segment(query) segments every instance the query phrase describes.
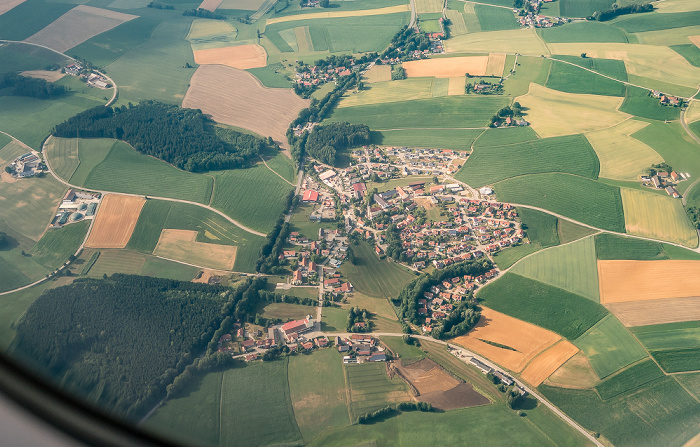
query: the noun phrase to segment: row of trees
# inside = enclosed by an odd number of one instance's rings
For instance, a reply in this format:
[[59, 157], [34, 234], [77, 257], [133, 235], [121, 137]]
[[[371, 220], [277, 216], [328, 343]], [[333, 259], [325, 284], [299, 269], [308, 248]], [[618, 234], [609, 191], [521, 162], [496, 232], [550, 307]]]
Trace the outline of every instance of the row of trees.
[[641, 4], [635, 4], [619, 7], [614, 2], [612, 9], [601, 11], [595, 11], [589, 19], [600, 21], [606, 21], [611, 20], [621, 15], [638, 13], [651, 12], [655, 9], [651, 3]]
[[227, 18], [225, 15], [200, 8], [195, 9], [191, 9], [183, 11], [183, 16], [192, 16], [200, 18], [220, 20], [224, 20]]
[[69, 88], [51, 83], [43, 79], [32, 78], [19, 75], [18, 73], [7, 73], [0, 77], [0, 96], [24, 96], [45, 99], [61, 96], [70, 92]]
[[337, 152], [343, 149], [369, 144], [370, 140], [370, 132], [369, 127], [363, 124], [350, 124], [346, 122], [337, 122], [315, 127], [306, 140], [305, 148], [307, 153], [318, 160], [327, 164], [334, 165], [336, 161]]
[[367, 424], [373, 421], [390, 416], [397, 415], [403, 412], [415, 411], [428, 412], [433, 410], [431, 403], [421, 402], [413, 402], [407, 401], [405, 402], [400, 402], [394, 405], [388, 405], [372, 412], [369, 412], [362, 415], [358, 416], [356, 422], [359, 424]]
[[289, 223], [285, 222], [283, 216], [278, 219], [275, 226], [268, 234], [265, 243], [261, 246], [259, 258], [256, 262], [256, 271], [269, 274], [276, 274], [283, 270], [279, 265], [278, 259], [282, 251], [291, 230]]
[[246, 167], [251, 159], [257, 158], [261, 151], [274, 144], [271, 139], [265, 140], [233, 130], [217, 127], [199, 110], [181, 108], [177, 106], [153, 101], [145, 101], [138, 104], [113, 108], [100, 106], [82, 112], [56, 126], [53, 131], [54, 136], [69, 138], [113, 138], [125, 140], [139, 152], [159, 158], [184, 170], [195, 172]]
[[412, 28], [410, 28], [406, 25], [394, 35], [389, 46], [381, 55], [381, 59], [389, 59], [394, 58], [405, 59], [407, 60], [411, 58], [410, 53], [416, 50], [424, 51], [430, 48], [430, 40], [426, 37], [424, 33], [417, 32]]

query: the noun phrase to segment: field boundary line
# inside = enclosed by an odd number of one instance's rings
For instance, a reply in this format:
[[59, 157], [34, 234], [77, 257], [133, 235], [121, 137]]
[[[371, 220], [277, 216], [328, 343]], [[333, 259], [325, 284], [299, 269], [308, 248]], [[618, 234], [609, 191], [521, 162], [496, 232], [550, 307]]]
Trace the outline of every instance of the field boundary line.
[[222, 376], [220, 387], [220, 397], [219, 420], [219, 429], [218, 440], [219, 446], [221, 443], [222, 426], [223, 416], [223, 404], [224, 388], [226, 373], [226, 371], [223, 371]]
[[[293, 186], [295, 186], [295, 184], [289, 181], [282, 176], [274, 170], [271, 168], [269, 166], [266, 162], [262, 155], [260, 155], [260, 157], [266, 167], [275, 174], [290, 185]], [[212, 195], [213, 197], [213, 192]]]
[[686, 388], [675, 376], [675, 374], [669, 374], [674, 380], [677, 383], [694, 399], [699, 403], [700, 403], [700, 398], [697, 397]]

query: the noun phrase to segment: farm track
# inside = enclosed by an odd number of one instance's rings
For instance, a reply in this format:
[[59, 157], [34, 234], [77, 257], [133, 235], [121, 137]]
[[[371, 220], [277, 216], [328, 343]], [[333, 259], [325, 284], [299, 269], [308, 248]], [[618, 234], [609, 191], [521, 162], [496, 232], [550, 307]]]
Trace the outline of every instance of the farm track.
[[[271, 168], [269, 166], [266, 162], [264, 158], [261, 155], [260, 157], [266, 167], [275, 174], [290, 185], [295, 186], [294, 184], [286, 179], [281, 175]], [[212, 196], [213, 198], [213, 193]]]

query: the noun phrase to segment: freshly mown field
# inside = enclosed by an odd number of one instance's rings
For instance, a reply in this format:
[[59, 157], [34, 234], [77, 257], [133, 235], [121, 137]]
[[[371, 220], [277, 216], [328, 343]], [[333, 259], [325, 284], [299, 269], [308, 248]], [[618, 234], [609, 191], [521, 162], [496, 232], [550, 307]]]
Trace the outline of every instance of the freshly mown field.
[[371, 412], [392, 403], [411, 400], [411, 395], [407, 384], [400, 377], [396, 376], [392, 379], [387, 376], [386, 365], [382, 363], [350, 364], [344, 365], [347, 387], [349, 388], [350, 404], [353, 420], [358, 416]]
[[[580, 56], [564, 55], [554, 55], [553, 59], [564, 61], [581, 67], [586, 68], [621, 81], [626, 81], [628, 80], [626, 67], [624, 61], [613, 59], [602, 59], [590, 57], [582, 58]], [[591, 25], [600, 24], [600, 22], [583, 22], [582, 24]], [[548, 29], [549, 30], [553, 30], [553, 28]]]
[[700, 322], [696, 321], [643, 326], [630, 329], [666, 372], [694, 371], [700, 369]]
[[[482, 52], [497, 52], [512, 53], [535, 54], [539, 55], [544, 54], [550, 54], [549, 50], [538, 37], [534, 28], [532, 29], [517, 29], [500, 31], [478, 32], [471, 32], [467, 34], [452, 37], [445, 42], [445, 49], [447, 53]], [[467, 28], [471, 30], [469, 27], [470, 23], [467, 21]]]
[[371, 131], [371, 139], [374, 144], [390, 146], [425, 147], [457, 150], [464, 151], [468, 150], [473, 142], [483, 131], [480, 129], [441, 129], [437, 130], [425, 129], [401, 129], [399, 130]]
[[421, 360], [426, 357], [426, 353], [419, 347], [405, 343], [401, 337], [382, 337], [381, 342], [387, 345], [394, 354], [394, 358], [400, 358], [403, 365], [408, 365], [417, 361]]
[[648, 356], [645, 350], [629, 331], [612, 315], [608, 315], [592, 328], [574, 342], [587, 356], [598, 377], [605, 378], [624, 367]]
[[541, 28], [536, 30], [545, 42], [550, 43], [583, 42], [614, 42], [627, 43], [628, 41], [626, 34], [618, 28], [604, 23], [594, 21], [592, 22], [578, 22], [550, 28]]
[[645, 168], [663, 162], [663, 158], [648, 145], [630, 136], [648, 125], [648, 123], [636, 120], [628, 120], [618, 125], [610, 128], [587, 133], [586, 137], [594, 149], [600, 161], [600, 177], [619, 180], [637, 181]]
[[[607, 314], [607, 310], [598, 304], [590, 300], [562, 289], [555, 287], [512, 273], [508, 273], [487, 287], [480, 290], [477, 296], [486, 305], [498, 311], [551, 330], [573, 341], [586, 331]], [[541, 310], [547, 308], [547, 313]]]
[[33, 261], [43, 266], [49, 270], [53, 270], [57, 268], [67, 261], [70, 256], [74, 254], [83, 241], [90, 225], [89, 220], [68, 225], [61, 228], [47, 231], [29, 253]]
[[496, 31], [518, 29], [519, 25], [515, 18], [515, 16], [511, 10], [477, 4], [474, 8], [476, 14], [482, 31]]
[[546, 83], [546, 87], [569, 93], [586, 94], [623, 97], [626, 91], [624, 84], [620, 82], [607, 78], [567, 63], [559, 62], [554, 61]]
[[[54, 168], [54, 164], [62, 161], [60, 155], [52, 155], [52, 149], [48, 148], [49, 159], [52, 167], [59, 176], [73, 184], [80, 185], [84, 185], [87, 178], [91, 171], [106, 158], [116, 141], [111, 139], [67, 139], [68, 145], [71, 149], [70, 157], [76, 156], [78, 164], [72, 175], [65, 177], [58, 170], [58, 168]], [[52, 136], [50, 142], [58, 138]], [[74, 148], [75, 154], [71, 153]]]
[[293, 183], [296, 177], [296, 172], [293, 163], [289, 157], [282, 153], [278, 153], [278, 154], [270, 158], [266, 159], [267, 166], [288, 181]]
[[496, 253], [492, 257], [500, 269], [505, 269], [510, 267], [516, 262], [522, 258], [541, 249], [557, 245], [560, 243], [557, 230], [560, 223], [557, 218], [546, 213], [539, 211], [521, 207], [516, 210], [527, 233], [530, 243], [508, 248]]
[[[106, 157], [92, 169], [81, 186], [98, 190], [158, 196], [188, 200], [207, 204], [211, 195], [213, 182], [209, 177], [180, 170], [167, 163], [140, 153], [123, 141], [115, 141]], [[81, 173], [79, 168], [76, 174]]]
[[489, 118], [497, 111], [508, 103], [508, 99], [500, 97], [484, 97], [453, 96], [383, 104], [377, 104], [342, 108], [334, 110], [328, 121], [358, 123], [370, 125], [374, 130], [413, 128], [455, 128], [484, 127], [488, 125]]
[[386, 259], [381, 260], [374, 252], [371, 246], [365, 242], [361, 242], [357, 245], [351, 245], [355, 258], [355, 263], [345, 262], [340, 270], [357, 291], [363, 294], [374, 297], [395, 299], [405, 285], [414, 278], [413, 273], [401, 266]]
[[[456, 178], [474, 187], [479, 187], [513, 177], [549, 172], [561, 172], [597, 179], [599, 170], [599, 163], [594, 150], [583, 135], [568, 136], [540, 139], [524, 143], [511, 145], [476, 148], [461, 170], [456, 174]], [[517, 163], [512, 162], [517, 159]]]
[[308, 443], [323, 431], [351, 424], [347, 403], [347, 395], [341, 354], [332, 348], [315, 351], [310, 355], [300, 355], [291, 357], [289, 361], [288, 377], [291, 400], [293, 404], [296, 421], [304, 441]]
[[557, 287], [598, 302], [599, 298], [598, 280], [594, 240], [591, 236], [582, 240], [558, 247], [554, 247], [528, 257], [513, 267], [511, 271], [519, 275]]
[[205, 243], [196, 241], [199, 232], [192, 230], [164, 229], [161, 234], [153, 254], [160, 257], [167, 259], [185, 262], [204, 268], [223, 270], [232, 270], [234, 266], [235, 262], [237, 247], [218, 244]]
[[[215, 180], [211, 206], [225, 213], [243, 224], [259, 231], [266, 232], [270, 231], [285, 210], [287, 196], [293, 187], [260, 163], [251, 168], [243, 170], [220, 171], [213, 174]], [[265, 203], [264, 208], [259, 205]]]
[[585, 178], [571, 175], [556, 173], [541, 174], [518, 177], [499, 182], [493, 186], [499, 199], [508, 202], [528, 205], [546, 209], [592, 226], [618, 232], [624, 232], [624, 219], [621, 198], [619, 188], [610, 186]]
[[[626, 233], [677, 243], [689, 247], [698, 247], [698, 234], [691, 224], [680, 201], [676, 199], [659, 195], [644, 191], [622, 188], [621, 194], [625, 218]], [[653, 214], [654, 218], [650, 218]]]
[[587, 429], [600, 433], [613, 444], [619, 446], [644, 446], [667, 445], [680, 446], [697, 434], [697, 427], [700, 422], [700, 415], [697, 411], [697, 402], [670, 376], [646, 384], [633, 393], [620, 395], [603, 402], [595, 391], [568, 389], [542, 385], [538, 389], [555, 405]]
[[664, 376], [664, 374], [652, 359], [646, 359], [641, 362], [631, 366], [615, 375], [607, 379], [595, 387], [602, 399], [606, 400], [621, 394], [629, 392], [639, 387]]
[[659, 99], [650, 95], [648, 90], [631, 86], [627, 86], [627, 90], [625, 95], [625, 99], [620, 108], [620, 111], [641, 117], [658, 120], [675, 120], [679, 119], [680, 109], [672, 106], [664, 106], [659, 103]]
[[524, 127], [517, 127], [490, 129], [483, 131], [475, 142], [473, 147], [476, 149], [487, 147], [496, 147], [524, 143], [534, 141], [539, 138], [529, 125]]
[[234, 225], [221, 216], [213, 212], [194, 205], [179, 203], [175, 203], [151, 199], [146, 202], [127, 247], [145, 253], [153, 253], [163, 229], [195, 230], [199, 233], [195, 241], [216, 244], [237, 246], [235, 271], [253, 272], [255, 264], [259, 254], [259, 248], [265, 239], [249, 233]]
[[46, 153], [51, 167], [54, 173], [63, 179], [69, 180], [77, 168], [80, 163], [78, 156], [78, 139], [68, 139], [53, 137], [48, 140], [46, 144]]

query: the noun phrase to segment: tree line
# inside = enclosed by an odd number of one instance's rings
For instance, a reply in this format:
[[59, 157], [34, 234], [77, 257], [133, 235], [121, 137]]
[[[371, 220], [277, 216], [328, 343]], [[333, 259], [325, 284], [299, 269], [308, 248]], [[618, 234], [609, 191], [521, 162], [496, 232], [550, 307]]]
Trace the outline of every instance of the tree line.
[[54, 136], [68, 138], [112, 138], [124, 140], [133, 146], [137, 151], [163, 160], [183, 170], [194, 172], [248, 167], [251, 159], [257, 158], [260, 152], [273, 145], [271, 138], [264, 140], [254, 136], [215, 126], [199, 109], [187, 109], [154, 101], [145, 101], [135, 105], [116, 107], [107, 107], [99, 106], [82, 112], [57, 125], [52, 132]]
[[23, 76], [16, 73], [7, 73], [0, 77], [0, 96], [21, 96], [32, 97], [42, 99], [48, 99], [64, 95], [70, 92], [70, 89], [64, 86], [56, 85], [45, 80]]
[[643, 4], [635, 4], [619, 7], [615, 3], [611, 9], [602, 11], [595, 11], [589, 19], [600, 21], [606, 21], [611, 20], [621, 15], [630, 14], [649, 12], [653, 11], [654, 9], [653, 5], [649, 3]]
[[200, 8], [195, 9], [188, 9], [183, 12], [183, 16], [192, 16], [200, 18], [220, 20], [224, 20], [227, 18], [225, 15]]
[[406, 401], [404, 402], [400, 402], [394, 405], [388, 405], [372, 412], [366, 413], [357, 417], [356, 422], [359, 424], [367, 424], [379, 419], [397, 415], [403, 412], [417, 411], [426, 412], [430, 412], [434, 410], [431, 404], [426, 402], [416, 402]]
[[305, 146], [307, 153], [316, 159], [327, 164], [334, 165], [336, 161], [337, 151], [344, 149], [369, 144], [370, 140], [370, 131], [368, 126], [363, 124], [352, 124], [345, 122], [329, 123], [323, 126], [316, 126], [307, 138]]
[[389, 46], [381, 55], [381, 59], [385, 59], [398, 58], [402, 60], [411, 60], [412, 58], [411, 53], [416, 50], [423, 51], [430, 48], [430, 40], [424, 33], [418, 32], [406, 25], [395, 34]]

